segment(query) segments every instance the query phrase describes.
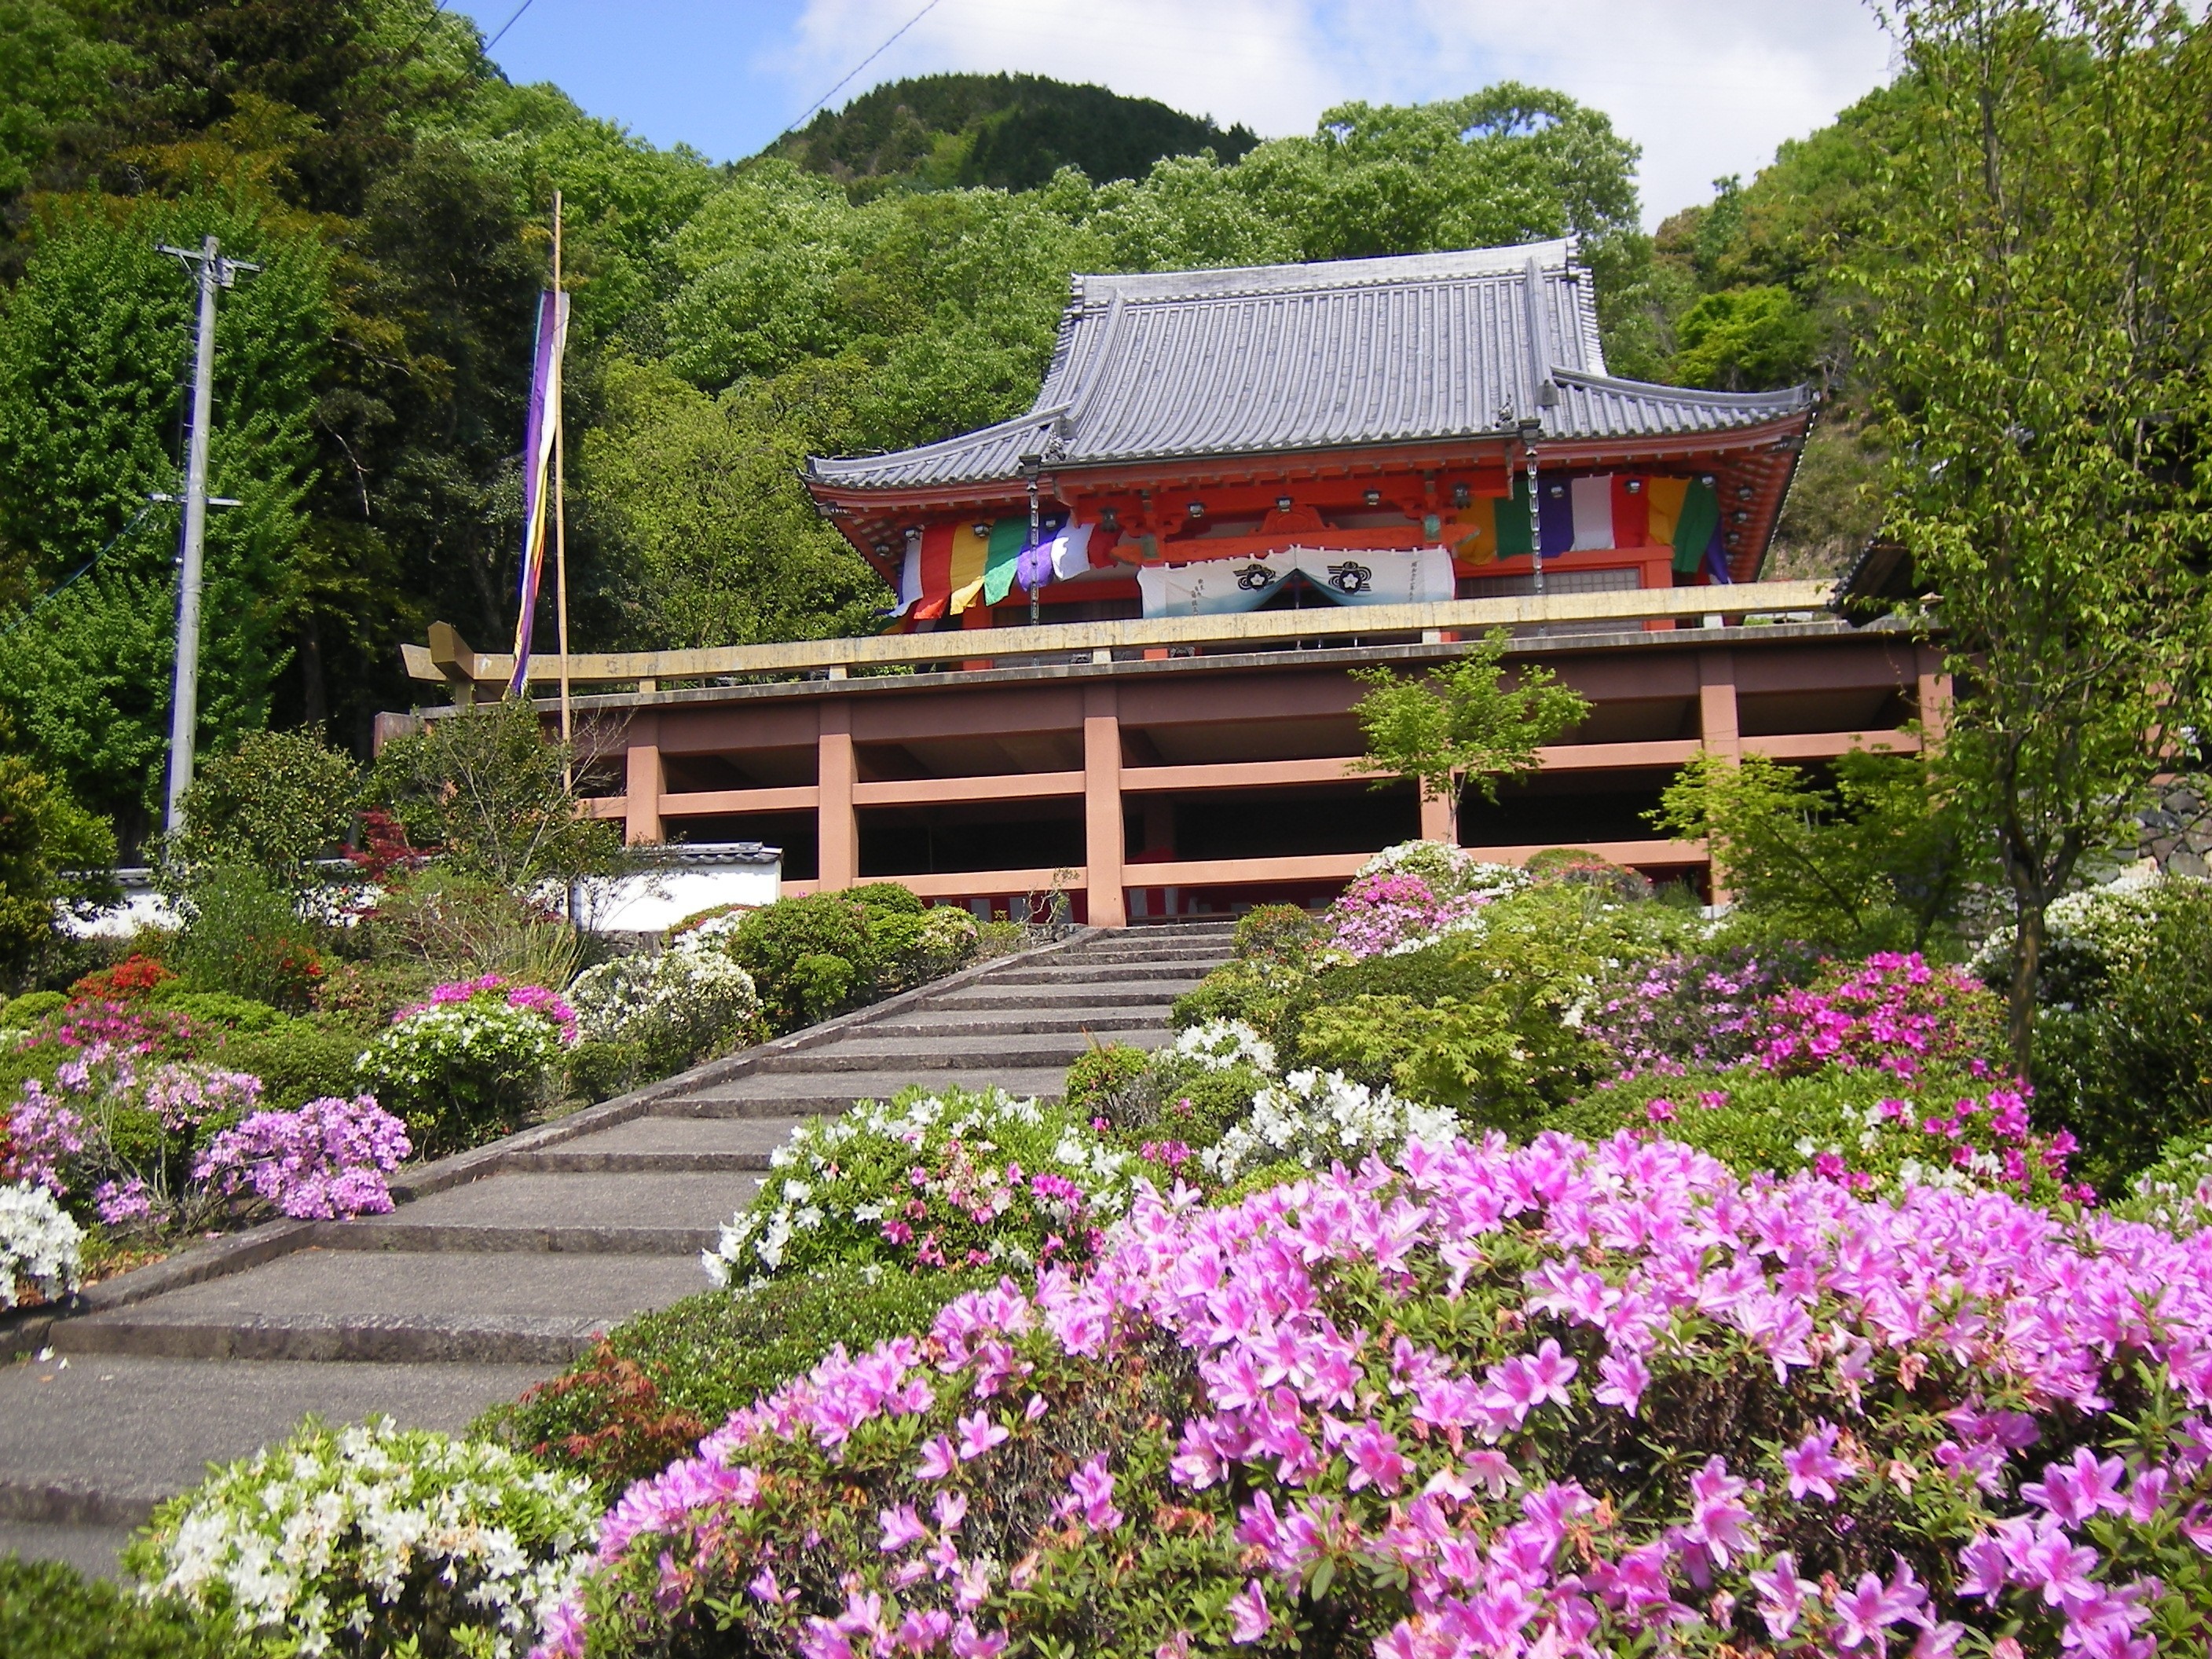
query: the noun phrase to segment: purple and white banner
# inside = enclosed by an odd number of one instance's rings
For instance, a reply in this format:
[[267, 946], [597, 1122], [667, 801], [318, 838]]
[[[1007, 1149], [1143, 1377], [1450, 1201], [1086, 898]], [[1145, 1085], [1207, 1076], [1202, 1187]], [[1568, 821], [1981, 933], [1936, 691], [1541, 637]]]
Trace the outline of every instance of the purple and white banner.
[[521, 696], [526, 682], [537, 599], [545, 561], [547, 503], [552, 483], [552, 456], [560, 419], [562, 374], [570, 302], [566, 293], [544, 292], [540, 295], [532, 379], [524, 452], [524, 538], [520, 577], [520, 604], [514, 647], [516, 665], [508, 695]]

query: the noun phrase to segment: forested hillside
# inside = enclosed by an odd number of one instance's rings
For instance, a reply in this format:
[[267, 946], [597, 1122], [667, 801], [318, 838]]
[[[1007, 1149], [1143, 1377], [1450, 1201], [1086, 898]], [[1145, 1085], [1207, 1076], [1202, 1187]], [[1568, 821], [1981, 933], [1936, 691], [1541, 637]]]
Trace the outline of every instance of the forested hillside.
[[[1654, 241], [1637, 230], [1636, 152], [1601, 114], [1554, 94], [1509, 84], [1429, 106], [1333, 109], [1312, 134], [1255, 144], [1156, 105], [1012, 77], [937, 77], [867, 94], [776, 152], [735, 166], [647, 145], [544, 86], [509, 86], [483, 57], [474, 27], [423, 0], [0, 0], [0, 702], [33, 758], [137, 842], [161, 787], [176, 511], [147, 498], [175, 487], [190, 283], [153, 246], [215, 234], [263, 269], [223, 296], [214, 442], [214, 489], [244, 503], [211, 520], [201, 743], [218, 751], [260, 725], [317, 723], [362, 746], [374, 711], [409, 705], [397, 647], [441, 617], [495, 649], [511, 635], [532, 293], [544, 279], [553, 191], [567, 202], [566, 269], [577, 307], [568, 387], [571, 583], [580, 645], [702, 645], [870, 629], [882, 585], [817, 518], [796, 479], [804, 455], [911, 445], [1003, 416], [1028, 403], [1047, 362], [1068, 273], [1388, 254], [1578, 233], [1599, 274], [1608, 350], [1617, 372], [1762, 386], [1818, 371], [1847, 382], [1849, 317], [1823, 274], [1865, 169], [1869, 107]], [[1814, 456], [1810, 541], [1832, 541], [1855, 469]], [[1213, 152], [1139, 159], [1200, 138]]]
[[1224, 131], [1208, 117], [1190, 117], [1155, 100], [1122, 96], [1102, 87], [1003, 74], [940, 74], [886, 83], [857, 97], [840, 111], [825, 110], [770, 149], [811, 172], [824, 173], [865, 191], [902, 184], [1029, 189], [1042, 185], [1062, 167], [1074, 167], [1096, 183], [1142, 177], [1158, 160], [1211, 150], [1222, 162], [1235, 161], [1257, 144], [1257, 137], [1242, 125]]

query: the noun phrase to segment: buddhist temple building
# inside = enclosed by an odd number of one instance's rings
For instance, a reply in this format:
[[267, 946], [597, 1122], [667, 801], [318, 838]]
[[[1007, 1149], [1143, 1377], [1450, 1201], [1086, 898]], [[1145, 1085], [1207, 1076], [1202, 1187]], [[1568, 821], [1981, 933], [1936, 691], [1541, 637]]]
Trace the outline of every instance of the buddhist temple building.
[[[886, 580], [885, 633], [878, 638], [571, 659], [580, 712], [604, 778], [595, 805], [641, 842], [765, 842], [784, 848], [786, 890], [899, 879], [930, 899], [1015, 915], [1054, 889], [1098, 925], [1329, 897], [1373, 851], [1419, 834], [1443, 835], [1450, 814], [1407, 783], [1357, 774], [1356, 669], [1436, 665], [1493, 625], [1513, 629], [1513, 659], [1542, 661], [1591, 701], [1589, 718], [1545, 753], [1542, 772], [1461, 813], [1461, 842], [1509, 862], [1553, 846], [1583, 847], [1655, 876], [1710, 884], [1704, 848], [1661, 838], [1648, 817], [1673, 773], [1701, 748], [1820, 765], [1855, 745], [1916, 749], [1915, 719], [1941, 717], [1934, 659], [1900, 632], [1853, 626], [1826, 606], [1832, 584], [1765, 580], [1766, 555], [1816, 406], [1809, 388], [1743, 395], [1631, 382], [1606, 373], [1592, 279], [1567, 240], [1515, 247], [1297, 265], [1077, 278], [1035, 406], [1000, 424], [898, 453], [811, 461], [805, 481], [821, 509]], [[513, 659], [477, 654], [446, 630], [408, 660], [463, 700], [513, 672]], [[532, 659], [526, 673], [541, 696], [558, 661]]]

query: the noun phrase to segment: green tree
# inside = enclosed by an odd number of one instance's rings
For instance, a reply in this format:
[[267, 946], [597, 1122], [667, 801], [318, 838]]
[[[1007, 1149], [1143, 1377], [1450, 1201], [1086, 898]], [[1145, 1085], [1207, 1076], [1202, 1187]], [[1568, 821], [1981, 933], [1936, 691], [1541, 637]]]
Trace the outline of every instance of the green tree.
[[[62, 788], [20, 753], [0, 750], [0, 971], [17, 982], [53, 943], [62, 913], [115, 897], [117, 891], [112, 875], [117, 850], [113, 832], [103, 820], [78, 806]], [[9, 745], [14, 735], [0, 715], [0, 745]]]
[[866, 631], [884, 600], [883, 584], [836, 532], [824, 525], [798, 482], [805, 455], [803, 422], [774, 404], [772, 386], [726, 392], [719, 400], [697, 391], [664, 365], [615, 360], [607, 368], [602, 422], [583, 438], [577, 499], [585, 512], [601, 517], [633, 560], [627, 632], [641, 642], [664, 647], [744, 643]]
[[95, 108], [109, 74], [123, 65], [126, 54], [88, 34], [70, 7], [46, 0], [0, 0], [0, 198], [21, 191], [53, 148], [58, 129]]
[[1447, 801], [1451, 810], [1455, 842], [1461, 798], [1470, 785], [1494, 802], [1499, 779], [1525, 775], [1540, 764], [1538, 750], [1583, 720], [1589, 710], [1588, 702], [1543, 665], [1526, 662], [1516, 668], [1511, 687], [1505, 685], [1504, 661], [1511, 637], [1502, 628], [1489, 634], [1470, 651], [1422, 677], [1400, 676], [1386, 666], [1352, 671], [1352, 678], [1370, 688], [1352, 710], [1361, 724], [1367, 748], [1354, 769], [1414, 781], [1426, 797]]
[[1854, 750], [1836, 761], [1834, 788], [1824, 788], [1795, 768], [1754, 753], [1734, 761], [1701, 753], [1670, 782], [1651, 820], [1664, 834], [1705, 841], [1717, 875], [1735, 894], [1735, 928], [1765, 940], [1800, 940], [1852, 956], [1882, 950], [1927, 950], [1954, 921], [1972, 874], [1957, 816], [1931, 799], [1927, 769], [1917, 758]]
[[1817, 339], [1813, 320], [1785, 287], [1772, 285], [1723, 290], [1700, 297], [1676, 323], [1678, 350], [1674, 365], [1674, 376], [1689, 384], [1732, 391], [1767, 390], [1801, 382], [1813, 368]]
[[178, 488], [172, 452], [180, 382], [188, 377], [191, 285], [154, 243], [191, 244], [212, 231], [228, 250], [265, 266], [222, 296], [210, 450], [210, 491], [243, 503], [209, 516], [198, 742], [218, 750], [265, 723], [289, 652], [285, 640], [313, 472], [316, 391], [330, 329], [329, 261], [319, 245], [270, 231], [260, 208], [241, 197], [203, 196], [100, 211], [85, 205], [58, 211], [40, 230], [25, 276], [0, 309], [0, 550], [43, 586], [99, 566], [31, 621], [16, 613], [0, 638], [0, 694], [41, 765], [136, 842], [160, 793], [168, 705], [167, 642], [173, 631], [173, 508], [141, 518], [150, 495]]
[[351, 827], [362, 786], [361, 770], [349, 754], [331, 747], [317, 732], [262, 732], [249, 733], [234, 750], [199, 765], [183, 801], [185, 825], [167, 851], [184, 872], [221, 866], [248, 866], [287, 892], [298, 892], [315, 884], [314, 862], [342, 847]]
[[1908, 143], [1896, 155], [1885, 245], [1860, 270], [1877, 305], [1878, 392], [1895, 463], [1890, 528], [1914, 554], [1921, 585], [1940, 596], [1927, 624], [1961, 688], [1956, 713], [1936, 757], [1944, 787], [1992, 840], [2017, 922], [2009, 988], [2010, 1042], [2023, 1070], [2029, 1065], [2045, 908], [2074, 881], [2083, 858], [2131, 829], [2126, 810], [2212, 716], [2212, 596], [2203, 574], [2212, 539], [2206, 435], [2212, 422], [2212, 35], [2180, 10], [2148, 0], [1908, 0], [1892, 13], [1909, 70], [1921, 88]]
[[584, 816], [568, 775], [574, 757], [560, 744], [546, 741], [537, 712], [526, 700], [503, 701], [448, 712], [386, 744], [373, 769], [368, 794], [404, 823], [415, 846], [436, 851], [452, 868], [498, 883], [514, 894], [527, 896], [542, 884], [616, 871], [623, 862], [620, 837], [606, 822]]

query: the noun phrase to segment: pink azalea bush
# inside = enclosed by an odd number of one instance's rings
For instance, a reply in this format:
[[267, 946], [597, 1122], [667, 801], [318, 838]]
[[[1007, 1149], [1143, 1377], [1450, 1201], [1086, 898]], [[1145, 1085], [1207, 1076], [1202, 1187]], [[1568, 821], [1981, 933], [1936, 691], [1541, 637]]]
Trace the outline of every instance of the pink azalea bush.
[[2134, 1659], [2205, 1649], [2212, 1608], [2212, 1233], [2183, 1238], [2100, 1214], [2069, 1219], [1991, 1193], [1917, 1187], [1877, 1200], [1814, 1176], [1741, 1178], [1686, 1146], [1620, 1136], [1594, 1147], [1550, 1133], [1517, 1150], [1492, 1137], [1342, 1169], [1216, 1209], [1146, 1188], [1087, 1277], [1055, 1267], [951, 1304], [927, 1336], [831, 1358], [707, 1437], [696, 1455], [632, 1488], [602, 1522], [599, 1572], [552, 1625], [549, 1653], [778, 1652], [823, 1659], [908, 1654], [1269, 1652], [1414, 1658], [1656, 1652]]
[[27, 1078], [8, 1115], [21, 1174], [58, 1199], [74, 1199], [111, 1230], [148, 1232], [171, 1225], [198, 1226], [216, 1208], [220, 1198], [192, 1182], [191, 1165], [195, 1148], [222, 1125], [252, 1109], [262, 1090], [259, 1078], [193, 1061], [158, 1059], [165, 1045], [161, 1027], [145, 1032], [101, 1017], [92, 1030], [73, 1021], [51, 1079]]
[[1605, 1048], [1623, 1079], [1649, 1074], [1678, 1075], [1692, 1067], [1734, 1065], [1746, 1059], [1766, 1029], [1768, 1000], [1811, 976], [1812, 963], [1802, 954], [1735, 949], [1711, 954], [1678, 954], [1635, 965], [1624, 981], [1612, 987], [1585, 1019], [1584, 1030]]
[[411, 1149], [404, 1125], [366, 1094], [349, 1101], [325, 1096], [308, 1102], [295, 1112], [258, 1112], [218, 1134], [194, 1164], [193, 1177], [228, 1196], [248, 1189], [288, 1218], [326, 1218], [390, 1212], [393, 1206], [386, 1176], [404, 1162]]
[[559, 994], [536, 985], [514, 982], [497, 974], [488, 974], [473, 979], [443, 982], [434, 986], [425, 1000], [400, 1008], [391, 1018], [395, 1025], [434, 1010], [455, 1007], [495, 996], [512, 1008], [538, 1014], [557, 1028], [562, 1044], [572, 1047], [578, 1040], [578, 1015]]
[[1998, 1006], [1993, 994], [1962, 969], [1930, 965], [1917, 953], [1877, 953], [1859, 963], [1838, 963], [1808, 988], [1784, 991], [1767, 1001], [1761, 1030], [1750, 1051], [1757, 1064], [1770, 1071], [1800, 1074], [1824, 1066], [1869, 1066], [1906, 1079], [1936, 1064], [1963, 1068], [1978, 1076], [1987, 1074], [1989, 1057], [2002, 1052]]

